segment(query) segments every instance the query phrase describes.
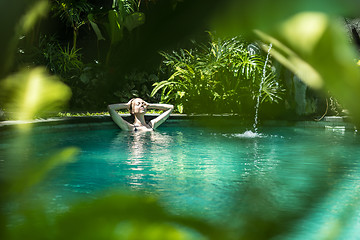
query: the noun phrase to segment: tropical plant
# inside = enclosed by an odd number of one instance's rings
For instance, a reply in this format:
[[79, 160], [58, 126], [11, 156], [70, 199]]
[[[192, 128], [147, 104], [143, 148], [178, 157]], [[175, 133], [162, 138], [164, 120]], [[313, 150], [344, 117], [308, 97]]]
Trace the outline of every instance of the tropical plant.
[[92, 8], [91, 4], [88, 3], [87, 0], [57, 0], [53, 3], [52, 8], [53, 12], [54, 10], [55, 16], [60, 16], [60, 19], [67, 23], [69, 25], [70, 25], [73, 30], [73, 44], [72, 48], [76, 50], [76, 46], [79, 28], [86, 23], [87, 19], [87, 15], [88, 15]]
[[[81, 49], [70, 48], [69, 43], [65, 48], [61, 45], [59, 40], [54, 36], [44, 36], [40, 36], [40, 40], [38, 46], [34, 46], [26, 55], [31, 60], [33, 65], [41, 65], [46, 66], [51, 73], [56, 74], [61, 77], [64, 82], [70, 83], [70, 79], [72, 79], [80, 74], [85, 64], [82, 61], [82, 55], [80, 52]], [[26, 63], [26, 56], [25, 58], [25, 65]]]
[[[216, 38], [210, 33], [211, 41], [207, 44], [196, 44], [194, 49], [187, 50], [183, 49], [171, 53], [159, 52], [164, 58], [165, 71], [168, 71], [170, 77], [166, 80], [154, 84], [154, 88], [152, 92], [152, 97], [161, 90], [161, 100], [165, 102], [170, 102], [175, 103], [179, 112], [231, 112], [240, 113], [252, 109], [254, 105], [254, 101], [260, 93], [261, 102], [278, 102], [281, 98], [281, 94], [283, 90], [273, 69], [270, 62], [265, 66], [266, 56], [259, 54], [253, 54], [248, 51], [246, 42], [238, 37], [225, 39]], [[260, 84], [262, 84], [262, 90], [259, 94]]]
[[72, 70], [81, 70], [83, 66], [83, 62], [81, 60], [81, 55], [79, 52], [80, 49], [71, 48], [71, 50], [68, 44], [67, 47], [63, 48], [64, 47], [59, 46], [59, 52], [60, 56], [58, 60], [57, 64], [61, 72], [66, 73], [70, 72]]
[[41, 36], [39, 44], [26, 54], [28, 57], [22, 57], [23, 64], [28, 65], [28, 62], [32, 61], [32, 65], [43, 65], [53, 74], [57, 75], [61, 81], [67, 84], [72, 90], [73, 96], [70, 102], [70, 107], [78, 109], [91, 106], [93, 111], [100, 109], [104, 106], [103, 99], [106, 94], [105, 92], [106, 84], [103, 80], [107, 78], [107, 69], [103, 64], [95, 63], [84, 63], [82, 59], [81, 49], [77, 49], [71, 48], [69, 44], [64, 48], [55, 36]]
[[134, 0], [113, 0], [112, 9], [108, 11], [107, 15], [108, 17], [108, 21], [104, 23], [104, 25], [107, 31], [108, 35], [110, 39], [110, 47], [107, 54], [106, 62], [109, 63], [112, 50], [114, 45], [118, 44], [123, 38], [124, 34], [124, 28], [126, 28], [129, 32], [145, 23], [145, 14], [139, 11], [139, 4], [141, 1], [138, 2]]
[[122, 40], [124, 28], [131, 32], [135, 28], [141, 25], [145, 22], [145, 14], [139, 11], [140, 6], [139, 5], [141, 1], [129, 0], [113, 0], [112, 6], [110, 10], [100, 10], [104, 8], [102, 7], [94, 11], [94, 6], [86, 0], [75, 1], [73, 0], [57, 0], [52, 3], [52, 10], [55, 16], [59, 16], [62, 21], [72, 28], [73, 32], [73, 43], [72, 48], [76, 49], [79, 30], [82, 25], [89, 24], [96, 34], [98, 40], [106, 40], [98, 24], [103, 25], [107, 32], [110, 42], [110, 50], [108, 51], [107, 62], [110, 55], [111, 47]]

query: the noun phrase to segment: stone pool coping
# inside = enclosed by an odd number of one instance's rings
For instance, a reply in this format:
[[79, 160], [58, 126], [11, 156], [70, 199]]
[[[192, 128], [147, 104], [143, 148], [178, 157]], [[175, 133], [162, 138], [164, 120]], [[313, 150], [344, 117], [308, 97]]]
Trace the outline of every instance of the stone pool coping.
[[[49, 128], [56, 128], [56, 129], [68, 127], [71, 125], [74, 127], [101, 128], [106, 126], [111, 127], [117, 127], [112, 121], [110, 115], [99, 115], [95, 116], [84, 116], [62, 117], [57, 117], [46, 119], [41, 119], [29, 121], [0, 121], [0, 130], [10, 129], [20, 125], [29, 124]], [[317, 127], [338, 130], [355, 130], [355, 126], [350, 121], [349, 117], [327, 116], [320, 121], [300, 120], [264, 120], [261, 125], [271, 126], [274, 125], [294, 126], [299, 127]], [[230, 114], [199, 114], [195, 115], [179, 114], [171, 114], [169, 118], [171, 120], [207, 120], [209, 117], [215, 120], [221, 120], [222, 118], [233, 119], [237, 119], [241, 120], [241, 116]], [[148, 114], [145, 116], [149, 119], [154, 118], [160, 114]], [[120, 114], [123, 118], [128, 119], [131, 114]]]

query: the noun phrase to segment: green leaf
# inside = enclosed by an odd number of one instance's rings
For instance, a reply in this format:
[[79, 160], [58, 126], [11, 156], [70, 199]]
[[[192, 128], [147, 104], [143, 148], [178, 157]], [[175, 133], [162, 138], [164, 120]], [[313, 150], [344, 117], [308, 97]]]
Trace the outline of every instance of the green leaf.
[[183, 113], [183, 109], [184, 110], [183, 104], [178, 104], [177, 107], [177, 109], [179, 113]]
[[58, 152], [51, 157], [40, 164], [38, 164], [22, 172], [20, 176], [16, 176], [16, 179], [12, 183], [10, 187], [10, 193], [17, 193], [25, 191], [30, 189], [34, 185], [40, 182], [48, 175], [50, 171], [59, 166], [70, 162], [74, 161], [75, 156], [79, 153], [79, 149], [74, 147], [70, 147], [65, 149]]
[[174, 82], [171, 82], [166, 80], [163, 81], [158, 83], [155, 83], [152, 85], [156, 87], [152, 90], [151, 94], [151, 98], [152, 97], [161, 89], [166, 87], [170, 85], [174, 85], [178, 83]]
[[113, 0], [112, 6], [113, 10], [117, 5], [118, 0]]
[[145, 14], [141, 12], [135, 12], [130, 15], [126, 16], [124, 21], [124, 25], [130, 32], [134, 29], [140, 26], [145, 23]]
[[98, 26], [94, 21], [93, 14], [89, 14], [88, 17], [88, 19], [92, 28], [94, 31], [97, 37], [98, 42], [100, 40], [105, 40], [105, 39], [102, 34]]
[[34, 4], [33, 4], [31, 8], [22, 18], [19, 25], [18, 26], [18, 34], [22, 34], [26, 33], [31, 30], [34, 26], [39, 17], [47, 16], [46, 15], [48, 11], [49, 5], [50, 4], [46, 1], [42, 0], [43, 1], [38, 1]]
[[113, 10], [110, 10], [108, 13], [109, 27], [109, 32], [111, 43], [111, 44], [115, 44], [122, 40], [123, 36], [123, 33], [121, 25], [121, 18], [117, 11]]
[[177, 93], [179, 97], [179, 98], [183, 98], [184, 97], [186, 93], [183, 91], [177, 91]]

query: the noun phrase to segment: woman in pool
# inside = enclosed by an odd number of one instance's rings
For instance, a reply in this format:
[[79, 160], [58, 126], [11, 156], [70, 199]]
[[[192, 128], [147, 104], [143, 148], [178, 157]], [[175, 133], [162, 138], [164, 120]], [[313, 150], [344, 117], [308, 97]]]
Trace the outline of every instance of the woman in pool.
[[[133, 98], [128, 103], [124, 103], [114, 104], [108, 105], [108, 109], [111, 116], [114, 122], [122, 129], [128, 131], [151, 131], [155, 129], [159, 126], [168, 118], [170, 114], [173, 110], [173, 105], [167, 104], [154, 104], [145, 102], [142, 98]], [[145, 115], [148, 109], [155, 109], [164, 110], [164, 112], [157, 117], [153, 119], [148, 123], [145, 122]], [[134, 123], [132, 124], [123, 119], [116, 111], [121, 109], [129, 109], [130, 114], [134, 116]]]

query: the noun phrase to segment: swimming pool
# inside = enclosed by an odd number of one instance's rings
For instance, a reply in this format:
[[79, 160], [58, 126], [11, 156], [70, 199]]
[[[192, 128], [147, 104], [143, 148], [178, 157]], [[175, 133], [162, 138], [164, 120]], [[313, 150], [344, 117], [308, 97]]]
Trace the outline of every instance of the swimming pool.
[[[358, 206], [356, 201], [360, 180], [360, 159], [359, 136], [354, 130], [340, 127], [308, 127], [287, 122], [264, 124], [259, 127], [257, 135], [249, 130], [249, 125], [234, 119], [212, 123], [184, 120], [169, 120], [155, 132], [125, 132], [110, 124], [83, 127], [75, 126], [64, 126], [56, 128], [35, 128], [27, 140], [27, 149], [21, 149], [33, 157], [44, 157], [51, 154], [53, 150], [70, 146], [78, 146], [81, 150], [77, 161], [57, 169], [51, 173], [51, 178], [41, 185], [41, 190], [50, 194], [53, 207], [65, 207], [68, 200], [81, 196], [93, 196], [109, 189], [132, 191], [155, 195], [164, 206], [174, 214], [188, 214], [214, 222], [229, 225], [244, 224], [240, 221], [247, 215], [255, 214], [271, 215], [270, 218], [286, 214], [301, 216], [291, 238], [304, 239], [305, 233], [309, 235], [308, 239], [314, 239], [320, 228], [324, 231], [344, 213], [344, 206]], [[343, 226], [342, 239], [352, 239], [359, 234], [360, 224], [358, 209], [347, 219], [347, 223]], [[2, 133], [2, 141], [0, 145], [1, 159], [12, 144], [13, 137], [7, 133]]]

